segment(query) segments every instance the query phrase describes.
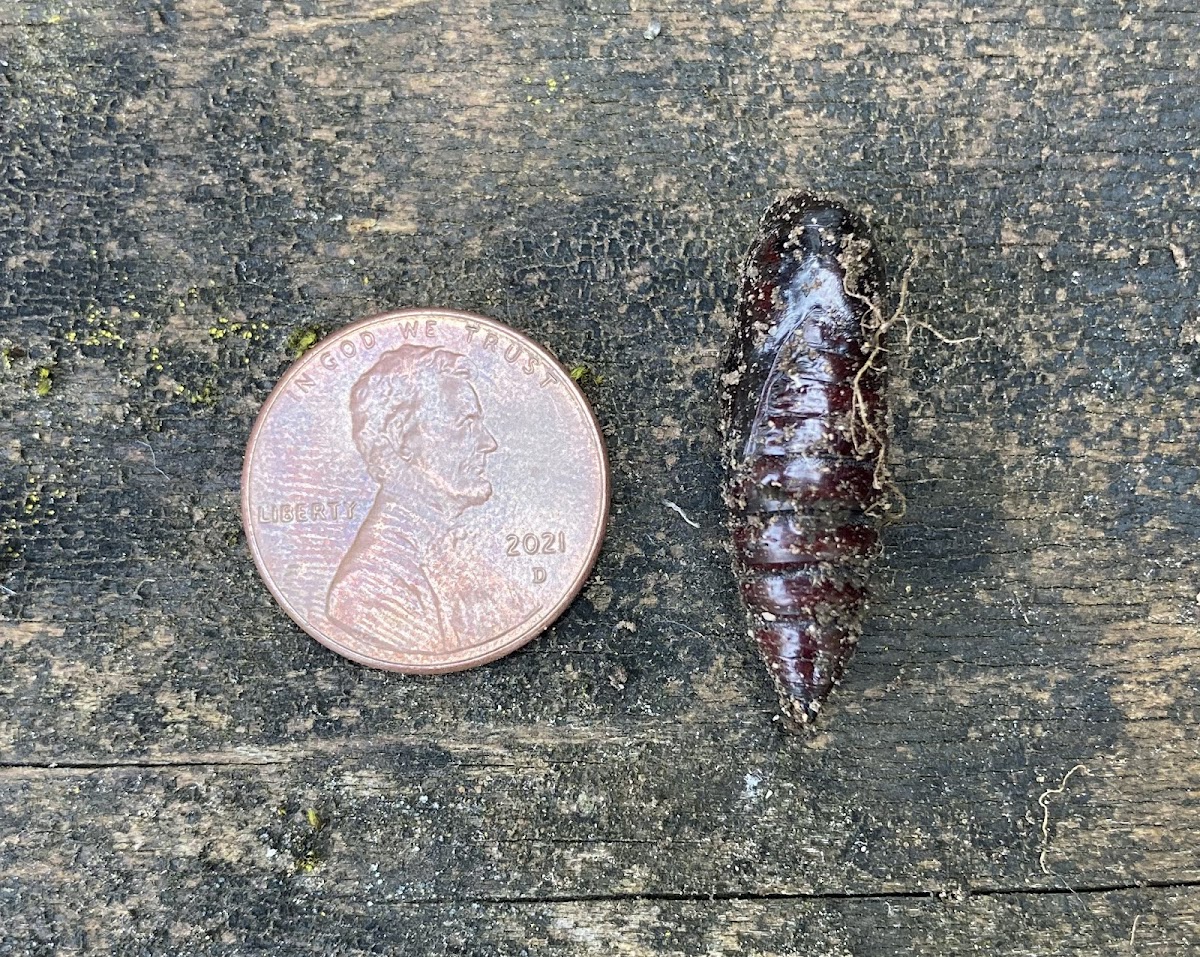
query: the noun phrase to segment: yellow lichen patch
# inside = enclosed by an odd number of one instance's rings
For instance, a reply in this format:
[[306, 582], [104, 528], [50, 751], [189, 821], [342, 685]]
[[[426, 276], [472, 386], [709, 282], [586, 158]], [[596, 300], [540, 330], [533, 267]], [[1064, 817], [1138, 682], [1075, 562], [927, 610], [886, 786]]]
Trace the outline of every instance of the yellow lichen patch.
[[[555, 104], [561, 102], [566, 95], [566, 85], [570, 79], [570, 74], [562, 73], [560, 78], [553, 76], [547, 77], [539, 82], [544, 89], [544, 95], [527, 94], [525, 100], [532, 107], [539, 108], [544, 112], [551, 113]], [[536, 80], [531, 76], [527, 75], [522, 77], [522, 85], [533, 86]]]
[[216, 402], [216, 395], [215, 384], [210, 381], [203, 384], [201, 388], [197, 390], [185, 390], [189, 403], [195, 405], [213, 406]]
[[119, 349], [125, 347], [126, 343], [119, 331], [119, 314], [115, 309], [103, 310], [93, 303], [84, 312], [83, 323], [86, 328], [82, 335], [74, 330], [68, 331], [65, 335], [66, 341], [86, 346], [111, 346]]
[[[60, 481], [61, 477], [52, 473], [46, 476], [29, 476], [26, 481], [33, 486], [27, 493], [22, 508], [22, 514], [29, 520], [27, 524], [39, 525], [43, 516], [52, 518], [58, 512], [53, 506], [67, 495], [67, 490], [59, 484], [48, 489], [42, 484]], [[6, 531], [15, 531], [15, 527], [6, 529]]]
[[311, 873], [320, 865], [320, 859], [314, 851], [308, 851], [295, 860], [295, 870], [299, 873]]
[[247, 322], [226, 317], [219, 317], [213, 325], [209, 327], [208, 334], [213, 341], [220, 341], [226, 338], [240, 338], [247, 341], [253, 340], [268, 328], [268, 324], [264, 322]]
[[[20, 548], [11, 537], [16, 534], [20, 527], [18, 521], [13, 518], [9, 518], [0, 523], [0, 558], [11, 560], [20, 557]], [[0, 629], [0, 644], [3, 640], [3, 631]]]

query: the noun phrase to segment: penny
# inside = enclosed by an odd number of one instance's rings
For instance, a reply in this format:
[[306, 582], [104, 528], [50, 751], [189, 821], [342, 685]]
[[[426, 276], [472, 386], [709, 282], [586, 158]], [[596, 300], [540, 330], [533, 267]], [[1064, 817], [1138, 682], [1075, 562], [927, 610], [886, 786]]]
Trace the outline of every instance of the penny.
[[443, 673], [485, 664], [521, 647], [547, 628], [577, 595], [598, 556], [608, 512], [609, 472], [600, 428], [582, 392], [549, 352], [502, 323], [477, 315], [439, 309], [410, 309], [367, 318], [334, 332], [289, 368], [263, 405], [249, 439], [242, 478], [242, 518], [257, 569], [278, 603], [302, 629], [331, 650], [365, 665], [409, 673]]

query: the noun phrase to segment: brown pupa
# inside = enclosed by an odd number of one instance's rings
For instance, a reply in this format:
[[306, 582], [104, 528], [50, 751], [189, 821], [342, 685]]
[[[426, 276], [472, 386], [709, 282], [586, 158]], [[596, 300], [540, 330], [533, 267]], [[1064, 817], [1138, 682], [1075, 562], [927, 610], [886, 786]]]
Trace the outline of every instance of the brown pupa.
[[733, 341], [722, 379], [722, 422], [727, 470], [725, 489], [736, 572], [753, 636], [777, 688], [785, 717], [793, 727], [810, 723], [842, 674], [860, 636], [870, 568], [878, 552], [885, 493], [886, 428], [885, 377], [880, 340], [885, 327], [882, 305], [886, 290], [882, 260], [862, 219], [839, 204], [801, 193], [776, 202], [763, 217], [760, 233], [743, 265]]

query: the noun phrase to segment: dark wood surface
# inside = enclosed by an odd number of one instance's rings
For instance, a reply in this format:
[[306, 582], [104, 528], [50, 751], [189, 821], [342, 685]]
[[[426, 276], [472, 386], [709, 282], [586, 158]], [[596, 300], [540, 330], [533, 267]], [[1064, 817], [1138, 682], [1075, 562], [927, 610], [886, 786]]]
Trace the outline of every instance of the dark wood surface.
[[[0, 529], [0, 953], [627, 955], [1188, 955], [1200, 952], [1200, 760], [1197, 756], [1200, 355], [1196, 10], [1193, 0], [1025, 2], [642, 2], [0, 2]], [[335, 657], [293, 627], [257, 579], [238, 522], [239, 465], [257, 405], [307, 340], [376, 310], [423, 303], [482, 311], [529, 333], [575, 367], [606, 430], [615, 482], [611, 531], [592, 582], [554, 628], [514, 656], [465, 674], [422, 680], [369, 671]], [[948, 346], [921, 330], [893, 356], [894, 464], [909, 510], [891, 529], [863, 645], [819, 732], [807, 740], [782, 733], [762, 666], [744, 638], [724, 544], [715, 427], [715, 370], [727, 336], [737, 262], [769, 200], [797, 186], [841, 196], [869, 216], [894, 274], [911, 264], [907, 315], [969, 342]]]

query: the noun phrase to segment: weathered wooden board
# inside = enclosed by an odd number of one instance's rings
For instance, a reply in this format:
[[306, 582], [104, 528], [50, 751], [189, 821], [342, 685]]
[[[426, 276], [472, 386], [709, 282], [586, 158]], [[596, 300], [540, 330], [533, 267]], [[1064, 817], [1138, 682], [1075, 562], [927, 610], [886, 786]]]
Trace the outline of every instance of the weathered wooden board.
[[[1200, 667], [1200, 463], [1198, 12], [1194, 3], [869, 2], [483, 3], [0, 2], [0, 816], [0, 953], [827, 954], [1195, 954], [1200, 938], [1200, 767], [1195, 740]], [[471, 673], [421, 680], [368, 671], [334, 657], [293, 627], [257, 580], [238, 523], [240, 456], [258, 405], [292, 357], [328, 330], [377, 310], [421, 303], [480, 310], [526, 331], [575, 367], [606, 429], [615, 480], [612, 528], [593, 582], [552, 631], [513, 656]], [[803, 741], [778, 730], [769, 684], [743, 635], [721, 529], [714, 387], [740, 253], [769, 199], [795, 186], [837, 194], [866, 212], [897, 276], [909, 265], [906, 314], [964, 342], [949, 346], [919, 328], [893, 359], [894, 460], [909, 512], [893, 527], [863, 645], [820, 733]]]

